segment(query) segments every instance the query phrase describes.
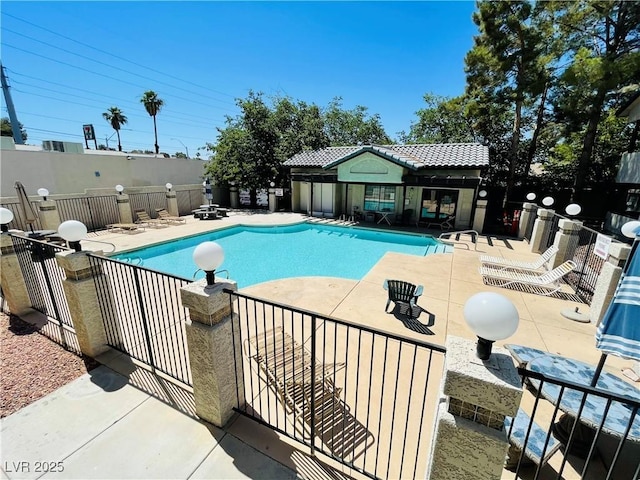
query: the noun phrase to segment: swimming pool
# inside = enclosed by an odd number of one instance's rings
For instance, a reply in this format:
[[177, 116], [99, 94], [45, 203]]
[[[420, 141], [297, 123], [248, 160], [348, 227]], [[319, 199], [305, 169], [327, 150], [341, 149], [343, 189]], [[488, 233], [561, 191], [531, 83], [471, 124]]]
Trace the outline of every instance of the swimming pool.
[[[240, 288], [276, 279], [310, 276], [328, 276], [359, 280], [389, 251], [422, 256], [432, 253], [451, 252], [450, 247], [439, 242], [432, 237], [350, 227], [342, 227], [304, 223], [288, 226], [236, 226], [117, 255], [113, 257], [153, 269], [192, 279], [197, 268], [192, 259], [193, 249], [203, 241], [215, 241], [223, 247], [226, 257], [218, 270], [227, 270], [231, 279], [235, 280]], [[197, 278], [204, 278], [203, 272], [198, 272]]]

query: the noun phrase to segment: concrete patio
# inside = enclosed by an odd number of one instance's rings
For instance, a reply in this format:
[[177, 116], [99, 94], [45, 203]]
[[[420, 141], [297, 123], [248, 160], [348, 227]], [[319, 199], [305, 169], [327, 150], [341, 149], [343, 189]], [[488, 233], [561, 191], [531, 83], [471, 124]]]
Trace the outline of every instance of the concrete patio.
[[[37, 478], [43, 474], [22, 476], [7, 462], [64, 461], [65, 469], [59, 478], [295, 478], [340, 478], [354, 474], [345, 467], [325, 464], [301, 451], [300, 447], [285, 437], [242, 417], [235, 418], [224, 430], [203, 424], [195, 418], [191, 393], [152, 373], [113, 350], [99, 359], [105, 366], [2, 421], [2, 456], [3, 478]], [[563, 294], [552, 298], [484, 285], [478, 270], [480, 254], [525, 260], [531, 259], [527, 243], [518, 240], [481, 236], [476, 245], [466, 240], [457, 243], [453, 253], [418, 257], [388, 252], [360, 281], [323, 277], [313, 277], [273, 281], [241, 289], [242, 293], [301, 308], [371, 328], [443, 346], [447, 335], [475, 339], [463, 318], [463, 305], [469, 297], [481, 291], [494, 291], [510, 298], [520, 314], [520, 326], [514, 336], [497, 344], [512, 343], [521, 344], [595, 364], [601, 355], [594, 345], [595, 324], [573, 322], [560, 314], [561, 310], [578, 308], [588, 314], [588, 306], [575, 301], [567, 285]], [[89, 239], [112, 243], [118, 252], [236, 224], [283, 224], [304, 221], [306, 217], [295, 214], [255, 214], [239, 212], [215, 221], [201, 221], [188, 217], [186, 224], [129, 233], [100, 232]], [[426, 287], [418, 302], [422, 310], [417, 322], [406, 323], [400, 315], [385, 313], [386, 293], [381, 286], [385, 278], [398, 278]], [[632, 366], [630, 361], [609, 357], [605, 369], [628, 381], [620, 372]], [[580, 465], [571, 463], [564, 471], [565, 478], [577, 478]], [[86, 241], [82, 248], [111, 250], [109, 246]], [[596, 479], [602, 472], [596, 468], [591, 471]], [[504, 478], [513, 478], [515, 474], [505, 471]]]

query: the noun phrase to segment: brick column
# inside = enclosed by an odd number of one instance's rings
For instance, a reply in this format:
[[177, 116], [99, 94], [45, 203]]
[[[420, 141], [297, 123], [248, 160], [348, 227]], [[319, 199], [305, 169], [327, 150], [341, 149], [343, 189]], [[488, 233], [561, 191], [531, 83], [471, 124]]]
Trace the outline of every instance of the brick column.
[[[59, 265], [64, 269], [66, 278], [62, 283], [80, 348], [83, 354], [94, 358], [108, 350], [104, 322], [100, 305], [100, 299], [109, 309], [115, 309], [115, 303], [112, 297], [110, 289], [98, 293], [95, 282], [93, 277], [106, 277], [99, 266], [92, 268], [86, 252], [65, 251], [56, 254], [56, 259]], [[103, 252], [94, 252], [98, 255]]]
[[134, 223], [134, 221], [130, 205], [129, 196], [126, 194], [119, 194], [117, 197], [117, 201], [118, 209], [119, 213], [120, 223]]
[[534, 253], [542, 253], [546, 248], [541, 245], [543, 240], [542, 235], [551, 221], [555, 212], [552, 210], [538, 208], [537, 213], [537, 218], [535, 222], [530, 242], [530, 251]]
[[609, 255], [606, 262], [603, 265], [597, 280], [593, 297], [591, 303], [589, 313], [589, 317], [592, 323], [599, 324], [603, 317], [612, 299], [621, 276], [624, 265], [628, 258], [631, 250], [631, 246], [620, 243], [611, 243], [609, 250]]
[[478, 480], [500, 480], [509, 444], [504, 427], [504, 416], [514, 417], [517, 413], [522, 395], [521, 381], [511, 357], [506, 350], [494, 347], [491, 357], [485, 362], [476, 357], [474, 342], [454, 336], [447, 336], [445, 364], [440, 391], [440, 400], [437, 410], [429, 465], [426, 478], [430, 480], [473, 479]]
[[61, 222], [58, 210], [57, 209], [56, 202], [52, 200], [44, 200], [39, 203], [39, 216], [43, 230], [52, 230], [57, 231], [59, 226]]
[[528, 202], [524, 202], [519, 224], [518, 238], [524, 238], [526, 228], [531, 217], [536, 215], [537, 205], [533, 203]]
[[269, 211], [272, 212], [276, 212], [277, 200], [275, 193], [275, 188], [270, 187], [268, 190], [268, 197]]
[[170, 215], [175, 216], [179, 216], [178, 203], [177, 204], [176, 192], [171, 191], [167, 191], [166, 193], [167, 205], [167, 210]]
[[[9, 233], [2, 233], [0, 236], [0, 284], [2, 287], [3, 294], [11, 313], [20, 316], [29, 312], [32, 306], [28, 291], [16, 253]], [[40, 287], [39, 283], [34, 283], [32, 287], [39, 289]]]
[[473, 225], [472, 229], [476, 231], [480, 234], [482, 234], [485, 221], [487, 203], [487, 200], [478, 200], [476, 204], [476, 208], [473, 221]]
[[181, 288], [181, 297], [183, 305], [189, 309], [190, 317], [186, 324], [186, 333], [193, 384], [196, 412], [200, 418], [222, 428], [233, 415], [233, 407], [244, 405], [244, 387], [240, 363], [242, 358], [239, 319], [231, 308], [229, 294], [223, 292], [223, 289], [237, 290], [236, 282], [217, 278], [214, 285], [208, 287], [204, 279]]
[[558, 223], [558, 230], [555, 235], [554, 244], [558, 248], [558, 252], [552, 257], [549, 263], [549, 269], [555, 268], [563, 263], [567, 260], [571, 260], [578, 244], [578, 235], [582, 226], [582, 222], [565, 219], [560, 219]]

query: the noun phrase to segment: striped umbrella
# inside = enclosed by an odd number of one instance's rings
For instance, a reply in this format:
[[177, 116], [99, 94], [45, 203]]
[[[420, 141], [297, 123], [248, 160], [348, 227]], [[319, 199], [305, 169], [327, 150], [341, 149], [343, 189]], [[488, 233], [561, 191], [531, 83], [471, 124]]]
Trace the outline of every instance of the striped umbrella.
[[24, 220], [29, 226], [32, 232], [34, 231], [33, 224], [38, 220], [38, 214], [32, 205], [28, 198], [28, 196], [22, 183], [16, 180], [14, 187], [15, 186], [20, 207], [22, 211]]
[[206, 178], [205, 183], [205, 196], [208, 201], [209, 205], [210, 203], [211, 205], [213, 198], [212, 190], [209, 178]]
[[630, 254], [612, 300], [598, 328], [596, 335], [596, 347], [603, 352], [596, 374], [596, 381], [607, 355], [610, 354], [640, 361], [640, 255], [636, 254], [640, 232], [636, 230], [636, 237]]

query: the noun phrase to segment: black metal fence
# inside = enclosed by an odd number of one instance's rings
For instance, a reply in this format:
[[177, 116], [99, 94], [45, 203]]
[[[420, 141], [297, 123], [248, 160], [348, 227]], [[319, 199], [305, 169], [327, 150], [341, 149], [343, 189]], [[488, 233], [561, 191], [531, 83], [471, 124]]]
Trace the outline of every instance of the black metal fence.
[[435, 413], [441, 372], [445, 349], [440, 347], [346, 323], [310, 312], [266, 301], [228, 290], [230, 301], [238, 316], [233, 328], [240, 329], [234, 338], [241, 338], [241, 344], [236, 345], [236, 375], [244, 381], [244, 392], [238, 391], [237, 411], [311, 448], [312, 452], [318, 452], [371, 478], [424, 478], [430, 442], [422, 429], [429, 428], [433, 419], [424, 417]]
[[[511, 423], [506, 429], [512, 445], [507, 463], [515, 473], [515, 478], [547, 479], [594, 478], [625, 480], [638, 480], [640, 473], [640, 401], [637, 394], [630, 396], [617, 394], [601, 389], [559, 380], [548, 375], [521, 368], [519, 372], [532, 398], [526, 415], [519, 414], [520, 420]], [[635, 389], [629, 384], [630, 392]]]
[[184, 325], [189, 312], [181, 303], [179, 288], [188, 284], [190, 280], [93, 254], [88, 254], [91, 266], [102, 274], [94, 276], [102, 316], [105, 326], [108, 345], [187, 385], [192, 384]]
[[555, 236], [557, 232], [560, 219], [566, 219], [563, 216], [556, 213], [555, 212], [552, 216], [550, 221], [545, 222], [544, 230], [543, 230], [541, 238], [542, 239], [541, 246], [542, 250], [545, 250], [554, 244]]
[[533, 230], [537, 216], [537, 210], [532, 212], [531, 213], [528, 218], [527, 224], [525, 225], [524, 234], [524, 239], [530, 242], [532, 237]]
[[104, 196], [94, 196], [60, 199], [55, 202], [59, 212], [60, 220], [63, 222], [67, 220], [79, 220], [87, 226], [88, 231], [95, 231], [105, 229], [106, 225], [120, 222], [119, 213], [116, 195], [108, 195]]
[[595, 254], [596, 239], [600, 233], [582, 226], [568, 250], [568, 258], [570, 258], [576, 263], [577, 267], [574, 271], [567, 275], [565, 279], [575, 290], [577, 295], [584, 301], [590, 304], [594, 294], [597, 281], [605, 261], [605, 259]]
[[79, 354], [81, 354], [67, 300], [63, 290], [62, 283], [66, 276], [63, 268], [59, 266], [54, 255], [59, 252], [68, 251], [67, 248], [25, 237], [16, 235], [11, 235], [12, 241], [23, 275], [32, 308], [47, 316], [47, 320], [41, 330], [46, 336], [59, 343], [65, 348]]
[[[31, 229], [29, 225], [25, 220], [23, 211], [18, 202], [14, 202], [10, 203], [2, 203], [1, 206], [10, 210], [13, 214], [14, 218], [8, 225], [8, 229], [15, 229], [25, 231], [30, 231]], [[36, 220], [32, 225], [33, 230], [38, 230], [42, 229], [40, 220], [36, 218]], [[32, 204], [34, 210], [37, 212], [39, 208], [39, 201], [31, 201], [31, 206]]]
[[[151, 218], [157, 218], [158, 215], [156, 209], [167, 209], [167, 203], [166, 192], [153, 192], [149, 193], [133, 193], [129, 194], [130, 205], [132, 212], [141, 209], [145, 210]], [[134, 222], [136, 219], [134, 214], [134, 216]]]

